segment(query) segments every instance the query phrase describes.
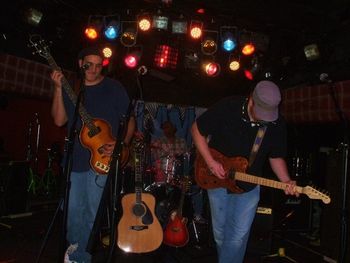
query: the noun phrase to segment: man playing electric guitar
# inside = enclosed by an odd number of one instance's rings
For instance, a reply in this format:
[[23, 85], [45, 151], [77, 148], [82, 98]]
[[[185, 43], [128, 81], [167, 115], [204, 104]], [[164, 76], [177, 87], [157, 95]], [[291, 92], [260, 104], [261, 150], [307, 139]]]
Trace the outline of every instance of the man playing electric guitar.
[[[102, 175], [103, 172], [91, 166], [96, 164], [99, 166], [100, 162], [90, 162], [90, 158], [94, 158], [94, 154], [100, 156], [104, 160], [110, 157], [113, 151], [116, 136], [118, 132], [120, 120], [127, 112], [129, 104], [129, 98], [124, 88], [121, 83], [108, 77], [104, 77], [101, 73], [103, 68], [102, 64], [103, 58], [101, 50], [97, 47], [90, 47], [81, 51], [79, 55], [79, 66], [84, 72], [84, 80], [85, 89], [82, 100], [82, 105], [90, 115], [96, 118], [93, 123], [89, 122], [82, 116], [83, 121], [79, 120], [77, 124], [77, 129], [81, 129], [80, 138], [76, 137], [73, 154], [73, 164], [71, 176], [71, 184], [68, 208], [67, 233], [67, 239], [70, 244], [78, 244], [77, 248], [75, 252], [71, 254], [69, 260], [86, 263], [91, 262], [91, 255], [85, 251], [89, 235], [91, 231], [104, 186], [107, 177]], [[54, 70], [51, 75], [54, 85], [54, 92], [51, 113], [56, 125], [62, 126], [68, 122], [68, 130], [72, 125], [75, 106], [65, 89], [61, 89], [65, 83], [62, 71]], [[135, 124], [132, 118], [128, 124], [128, 129], [123, 143], [128, 144], [132, 136]], [[105, 164], [102, 169], [108, 169]]]
[[[261, 175], [264, 162], [268, 159], [272, 169], [279, 179], [287, 185], [285, 189], [286, 194], [299, 194], [295, 190], [295, 181], [291, 181], [288, 173], [286, 164], [283, 158], [286, 154], [286, 133], [285, 122], [279, 115], [278, 108], [281, 98], [279, 88], [272, 81], [261, 81], [256, 86], [254, 90], [248, 98], [226, 98], [205, 112], [196, 121], [192, 127], [192, 133], [193, 139], [199, 153], [203, 158], [211, 174], [221, 180], [229, 177], [232, 172], [224, 170], [224, 165], [212, 155], [211, 148], [228, 157], [243, 157], [251, 161], [247, 172], [257, 175]], [[228, 189], [221, 187], [208, 190], [213, 227], [213, 233], [217, 248], [219, 263], [238, 263], [243, 262], [251, 225], [254, 218], [259, 200], [260, 187], [252, 184], [243, 183], [238, 185], [236, 193], [232, 193]]]

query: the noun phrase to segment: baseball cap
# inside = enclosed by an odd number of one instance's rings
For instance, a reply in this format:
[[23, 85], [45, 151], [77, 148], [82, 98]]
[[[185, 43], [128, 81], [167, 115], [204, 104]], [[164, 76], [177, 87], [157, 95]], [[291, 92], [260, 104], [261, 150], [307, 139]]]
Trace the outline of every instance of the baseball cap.
[[254, 102], [254, 106], [253, 107], [255, 115], [258, 119], [265, 121], [273, 121], [277, 120], [279, 112], [279, 104], [281, 100], [281, 94], [278, 86], [274, 83], [270, 81], [265, 80], [257, 83], [252, 95], [252, 98]]
[[101, 48], [98, 46], [90, 46], [81, 50], [78, 55], [78, 59], [82, 59], [87, 56], [90, 55], [95, 55], [99, 56], [103, 58], [104, 57]]

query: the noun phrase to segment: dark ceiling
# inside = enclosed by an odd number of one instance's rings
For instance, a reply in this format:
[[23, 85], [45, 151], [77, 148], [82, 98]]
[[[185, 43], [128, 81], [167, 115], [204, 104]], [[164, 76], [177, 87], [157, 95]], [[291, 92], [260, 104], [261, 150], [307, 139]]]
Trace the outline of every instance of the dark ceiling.
[[[350, 75], [350, 1], [340, 0], [327, 1], [321, 0], [205, 0], [173, 0], [173, 4], [166, 6], [161, 0], [145, 0], [115, 1], [101, 0], [97, 1], [85, 0], [15, 0], [9, 1], [5, 0], [1, 12], [1, 35], [0, 44], [5, 52], [45, 62], [42, 58], [33, 55], [27, 46], [29, 34], [38, 33], [51, 42], [50, 50], [59, 65], [67, 69], [76, 70], [76, 57], [79, 50], [88, 44], [82, 33], [90, 15], [103, 15], [120, 14], [122, 21], [127, 15], [134, 18], [143, 11], [154, 13], [159, 10], [168, 15], [175, 17], [181, 14], [189, 21], [193, 19], [204, 21], [204, 28], [225, 25], [232, 25], [242, 30], [244, 29], [265, 37], [268, 41], [261, 40], [262, 47], [259, 53], [261, 68], [255, 80], [261, 79], [265, 72], [271, 72], [272, 77], [283, 89], [302, 84], [310, 85], [318, 83], [320, 74], [327, 73], [334, 81], [348, 79]], [[242, 73], [231, 75], [222, 73], [215, 78], [207, 78], [198, 71], [179, 66], [175, 71], [165, 71], [152, 70], [152, 58], [155, 45], [161, 43], [171, 43], [180, 47], [180, 57], [184, 55], [191, 45], [189, 41], [171, 38], [171, 32], [154, 32], [147, 36], [140, 36], [137, 43], [143, 46], [144, 64], [151, 70], [142, 79], [142, 95], [145, 100], [178, 104], [209, 105], [224, 96], [247, 94], [253, 83], [245, 78]], [[140, 97], [135, 79], [135, 74], [122, 67], [120, 63], [120, 56], [117, 55], [109, 73], [123, 82], [132, 97]], [[38, 27], [30, 26], [23, 21], [24, 11], [30, 7], [36, 8], [43, 13], [43, 19]], [[307, 61], [304, 54], [304, 46], [313, 43], [317, 44], [320, 51], [320, 58], [314, 61]], [[114, 44], [117, 54], [122, 52], [120, 42]], [[204, 8], [205, 14], [195, 13], [200, 8]]]

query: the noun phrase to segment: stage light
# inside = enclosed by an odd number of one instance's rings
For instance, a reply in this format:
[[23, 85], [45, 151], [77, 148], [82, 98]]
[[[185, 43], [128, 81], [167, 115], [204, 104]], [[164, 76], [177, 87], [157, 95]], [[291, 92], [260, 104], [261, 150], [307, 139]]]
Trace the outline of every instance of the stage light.
[[131, 47], [135, 45], [137, 40], [137, 37], [138, 29], [136, 21], [122, 21], [122, 29], [123, 31], [120, 38], [121, 43], [126, 47]]
[[28, 8], [24, 13], [24, 18], [27, 23], [34, 26], [38, 26], [42, 20], [43, 14], [42, 12], [34, 8]]
[[145, 32], [150, 30], [151, 28], [151, 19], [149, 15], [147, 14], [143, 14], [138, 17], [138, 26], [140, 30], [141, 31]]
[[229, 70], [234, 71], [238, 71], [240, 68], [240, 59], [237, 55], [233, 55], [233, 53], [229, 58]]
[[128, 48], [124, 57], [124, 63], [126, 67], [132, 69], [136, 68], [139, 64], [141, 57], [143, 49], [142, 46], [138, 46], [140, 45], [136, 46], [135, 46]]
[[190, 36], [194, 39], [196, 40], [201, 38], [202, 34], [203, 22], [194, 20], [192, 20], [190, 24]]
[[214, 77], [218, 75], [220, 72], [221, 68], [219, 64], [213, 61], [207, 61], [202, 63], [202, 68], [206, 75], [210, 77]]
[[242, 49], [242, 54], [247, 55], [247, 56], [252, 55], [255, 51], [255, 47], [253, 43], [248, 43], [244, 45]]
[[255, 50], [255, 46], [252, 41], [252, 37], [253, 33], [249, 31], [242, 31], [240, 34], [240, 45], [242, 48], [241, 50], [242, 54], [243, 54], [247, 56], [254, 54]]
[[218, 32], [216, 31], [203, 30], [203, 35], [201, 45], [201, 50], [203, 54], [208, 55], [213, 55], [217, 50]]
[[159, 30], [167, 30], [168, 28], [168, 17], [160, 15], [160, 11], [158, 11], [158, 15], [153, 16], [153, 20], [152, 27]]
[[320, 56], [319, 50], [317, 44], [311, 44], [304, 47], [304, 53], [307, 60], [312, 61], [318, 59]]
[[258, 55], [254, 55], [250, 63], [250, 67], [248, 66], [244, 71], [244, 73], [247, 79], [252, 80], [256, 77], [259, 72], [261, 68], [260, 57]]
[[172, 23], [172, 33], [175, 34], [186, 34], [187, 32], [187, 21], [184, 20], [183, 16], [180, 16], [179, 20], [173, 20]]
[[129, 68], [135, 68], [138, 64], [140, 59], [140, 55], [136, 52], [131, 52], [133, 53], [129, 53], [125, 56], [124, 60], [124, 64]]
[[102, 50], [102, 52], [105, 58], [109, 58], [112, 57], [113, 53], [112, 49], [109, 47], [104, 47]]
[[108, 58], [104, 58], [102, 64], [103, 67], [105, 67], [109, 65], [110, 61]]
[[154, 59], [154, 63], [156, 67], [163, 68], [168, 68], [175, 69], [177, 65], [178, 57], [178, 49], [167, 45], [158, 45], [156, 51]]
[[106, 38], [110, 40], [114, 40], [119, 37], [120, 31], [120, 19], [119, 15], [109, 15], [111, 16], [106, 16], [104, 17], [105, 21], [105, 25], [104, 34]]
[[222, 26], [220, 29], [220, 31], [221, 45], [224, 51], [231, 52], [235, 50], [237, 46], [237, 27], [229, 26]]
[[192, 51], [188, 50], [190, 51], [186, 51], [184, 57], [184, 68], [187, 69], [198, 69], [199, 67], [200, 58], [199, 54], [195, 51]]
[[104, 23], [104, 17], [99, 15], [91, 15], [93, 16], [89, 16], [88, 23], [84, 31], [86, 37], [91, 40], [96, 40], [99, 36]]

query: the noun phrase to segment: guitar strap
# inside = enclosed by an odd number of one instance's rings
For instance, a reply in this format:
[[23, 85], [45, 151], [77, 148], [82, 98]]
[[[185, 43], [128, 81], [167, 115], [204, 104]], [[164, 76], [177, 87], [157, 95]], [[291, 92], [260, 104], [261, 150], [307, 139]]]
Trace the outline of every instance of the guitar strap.
[[257, 132], [257, 134], [253, 145], [251, 151], [249, 159], [249, 167], [251, 167], [251, 166], [255, 160], [256, 156], [261, 144], [264, 137], [265, 133], [267, 129], [267, 125], [263, 125], [261, 126], [260, 126]]

